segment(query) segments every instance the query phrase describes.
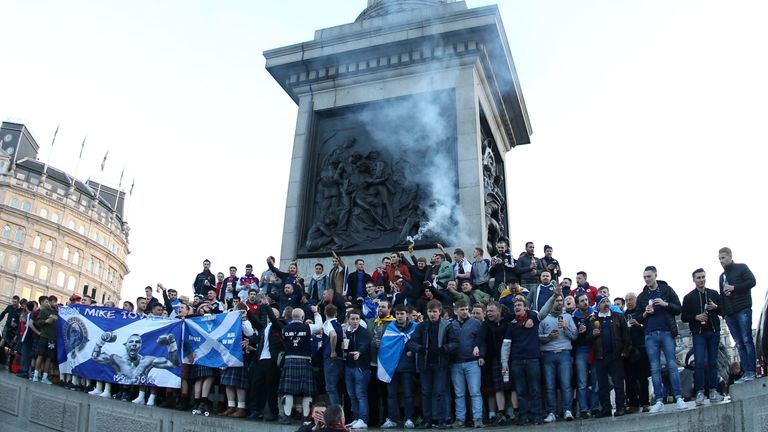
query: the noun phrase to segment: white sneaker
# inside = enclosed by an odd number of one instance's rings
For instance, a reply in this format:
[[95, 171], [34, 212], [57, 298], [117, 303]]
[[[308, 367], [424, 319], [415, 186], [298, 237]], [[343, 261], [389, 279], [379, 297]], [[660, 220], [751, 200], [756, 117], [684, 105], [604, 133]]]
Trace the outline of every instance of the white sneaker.
[[571, 411], [567, 410], [564, 413], [564, 419], [567, 421], [572, 421], [574, 420], [574, 416], [572, 415]]
[[101, 393], [102, 392], [97, 389], [98, 388], [94, 388], [94, 389], [87, 393], [90, 395], [97, 395]]
[[389, 429], [397, 427], [397, 424], [388, 418], [387, 418], [385, 422], [379, 427], [382, 429]]
[[714, 389], [710, 389], [710, 403], [717, 403], [722, 402], [724, 401], [724, 397], [718, 392]]
[[680, 410], [682, 410], [680, 411], [689, 409], [686, 403], [682, 397], [678, 397], [676, 400], [676, 409]]
[[100, 393], [97, 395], [103, 398], [111, 398], [111, 392], [106, 390], [101, 393]]
[[555, 422], [556, 418], [554, 414], [555, 413], [549, 413], [545, 419], [543, 421], [546, 423], [550, 423]]
[[698, 391], [695, 398], [695, 406], [700, 406], [704, 405], [705, 399], [705, 397], [703, 391]]
[[366, 429], [369, 427], [368, 426], [363, 420], [359, 419], [352, 424], [351, 429]]
[[154, 406], [156, 405], [155, 400], [156, 399], [150, 396], [146, 404], [148, 406]]
[[131, 401], [133, 402], [131, 403], [144, 405], [145, 403], [144, 397], [145, 396], [141, 395], [140, 396], [133, 400]]
[[650, 409], [649, 413], [653, 414], [663, 412], [664, 410], [664, 405], [662, 401], [657, 401]]
[[407, 419], [404, 424], [404, 428], [409, 429], [414, 429], [415, 427], [415, 425], [411, 419]]
[[43, 378], [39, 381], [44, 384], [50, 385], [53, 383], [46, 377]]

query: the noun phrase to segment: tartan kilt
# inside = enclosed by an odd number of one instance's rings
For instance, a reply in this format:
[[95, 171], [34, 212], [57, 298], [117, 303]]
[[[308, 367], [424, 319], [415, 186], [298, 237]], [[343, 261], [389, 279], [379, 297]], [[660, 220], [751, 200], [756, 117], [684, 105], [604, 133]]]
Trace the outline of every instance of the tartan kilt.
[[240, 389], [245, 389], [248, 387], [248, 383], [246, 371], [246, 367], [229, 367], [221, 372], [220, 383], [223, 386], [229, 386], [234, 387]]
[[220, 370], [216, 368], [213, 368], [205, 366], [196, 365], [192, 365], [192, 367], [190, 375], [190, 379], [198, 379], [210, 377], [218, 377], [220, 374]]
[[510, 369], [509, 373], [509, 381], [504, 383], [503, 378], [501, 363], [500, 361], [493, 361], [491, 370], [492, 380], [492, 388], [494, 392], [509, 391], [515, 389], [512, 374]]
[[316, 390], [312, 368], [309, 359], [297, 358], [286, 358], [281, 373], [278, 393], [283, 394], [299, 396], [311, 396], [315, 394]]

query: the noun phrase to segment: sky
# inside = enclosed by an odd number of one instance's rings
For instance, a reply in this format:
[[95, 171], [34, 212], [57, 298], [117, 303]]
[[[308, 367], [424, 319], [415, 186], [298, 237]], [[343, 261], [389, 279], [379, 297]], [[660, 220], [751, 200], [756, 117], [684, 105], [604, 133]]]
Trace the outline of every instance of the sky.
[[[587, 271], [591, 285], [609, 287], [613, 296], [643, 289], [642, 268], [652, 264], [681, 297], [693, 288], [691, 272], [700, 266], [708, 271], [709, 286], [717, 287], [719, 247], [732, 247], [735, 261], [749, 264], [759, 283], [752, 293], [755, 305], [763, 305], [768, 277], [764, 248], [768, 235], [763, 227], [766, 142], [765, 120], [768, 116], [767, 3], [755, 1], [534, 1], [500, 0], [498, 4], [532, 125], [531, 144], [515, 148], [506, 155], [509, 194], [516, 197], [510, 207], [511, 243], [515, 255], [531, 240], [542, 256], [544, 243], [552, 245], [566, 275]], [[352, 22], [367, 4], [365, 0], [202, 1], [0, 1], [0, 119], [24, 121], [41, 144], [40, 158], [73, 174], [81, 141], [87, 136], [84, 155], [76, 176], [117, 186], [123, 168], [125, 192], [135, 178], [135, 188], [127, 203], [126, 218], [130, 226], [129, 274], [124, 280], [123, 299], [132, 299], [159, 281], [188, 295], [203, 258], [210, 258], [215, 272], [252, 262], [261, 273], [266, 256], [279, 254], [297, 107], [264, 68], [263, 51], [313, 39], [315, 30]], [[467, 0], [469, 8], [490, 5], [493, 1]], [[110, 153], [103, 176], [98, 169], [106, 150]], [[61, 124], [54, 148], [50, 145], [54, 130]], [[447, 245], [471, 249], [475, 245]]]

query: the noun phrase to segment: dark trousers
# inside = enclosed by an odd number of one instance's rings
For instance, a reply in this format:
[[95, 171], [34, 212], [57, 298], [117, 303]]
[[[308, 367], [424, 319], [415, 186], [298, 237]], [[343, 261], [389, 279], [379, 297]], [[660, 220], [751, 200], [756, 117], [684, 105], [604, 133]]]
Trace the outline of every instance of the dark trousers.
[[263, 359], [253, 363], [248, 372], [248, 394], [249, 410], [254, 411], [264, 410], [265, 404], [268, 405], [269, 415], [278, 416], [278, 405], [277, 392], [280, 374], [280, 371], [274, 359]]
[[623, 410], [625, 407], [625, 396], [623, 384], [624, 382], [624, 365], [623, 358], [610, 355], [605, 358], [595, 360], [599, 391], [599, 397], [603, 414], [611, 414], [609, 375], [613, 383], [617, 383], [614, 387], [615, 395], [616, 410]]
[[647, 353], [643, 347], [639, 347], [632, 355], [624, 360], [627, 406], [634, 407], [640, 407], [650, 405], [649, 383], [650, 369]]
[[446, 401], [447, 391], [448, 369], [431, 365], [428, 368], [420, 373], [422, 400], [422, 409], [424, 421], [443, 422], [447, 420]]
[[377, 367], [371, 366], [370, 370], [371, 372], [371, 378], [368, 385], [368, 396], [369, 410], [368, 414], [369, 418], [368, 424], [377, 425], [383, 423], [388, 416], [387, 409], [387, 384], [377, 379]]
[[542, 414], [542, 399], [541, 390], [542, 376], [541, 372], [540, 359], [535, 359], [513, 360], [511, 371], [515, 385], [519, 405], [520, 419], [528, 421], [536, 421], [541, 420]]

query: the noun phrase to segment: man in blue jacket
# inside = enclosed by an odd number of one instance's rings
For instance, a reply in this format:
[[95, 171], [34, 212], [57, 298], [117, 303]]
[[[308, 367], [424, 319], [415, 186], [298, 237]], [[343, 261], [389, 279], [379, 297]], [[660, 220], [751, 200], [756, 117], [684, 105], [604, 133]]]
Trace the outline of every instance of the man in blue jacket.
[[724, 247], [719, 250], [719, 261], [724, 270], [720, 277], [719, 283], [722, 305], [722, 311], [731, 334], [737, 346], [744, 374], [736, 383], [754, 380], [756, 376], [756, 352], [751, 330], [752, 320], [752, 305], [751, 290], [756, 284], [755, 277], [746, 264], [733, 262], [731, 248]]

